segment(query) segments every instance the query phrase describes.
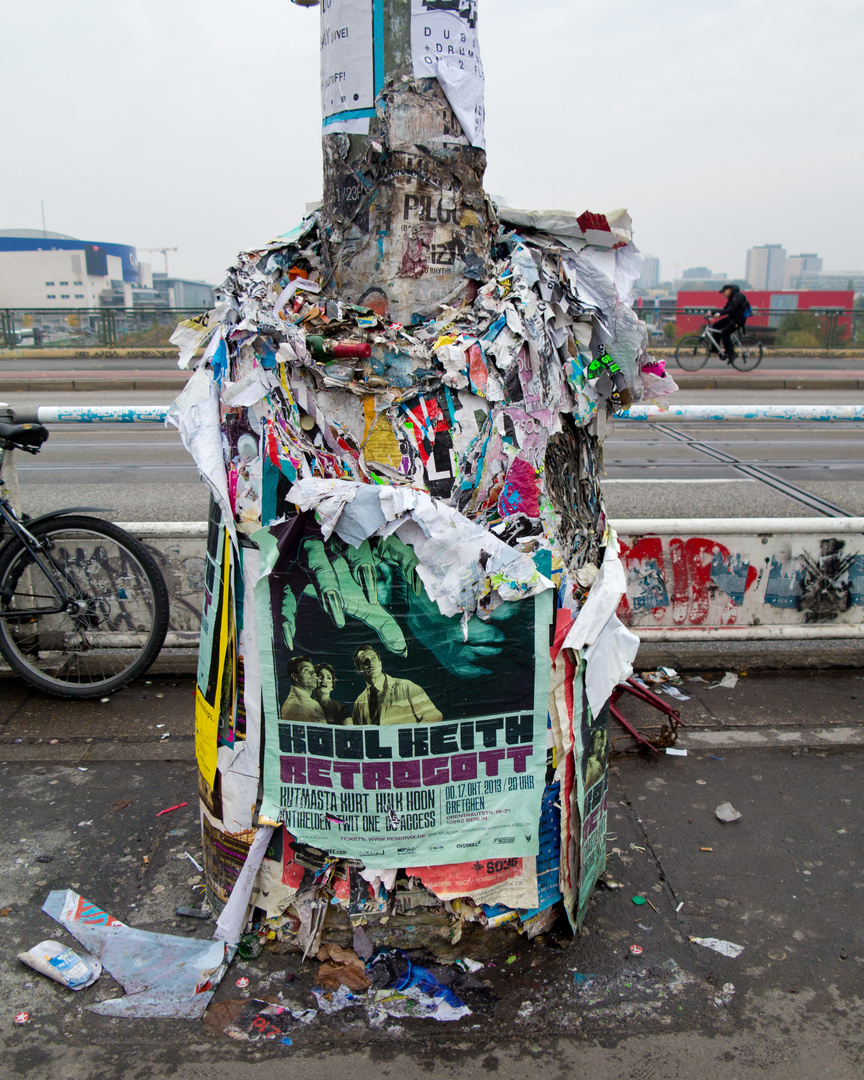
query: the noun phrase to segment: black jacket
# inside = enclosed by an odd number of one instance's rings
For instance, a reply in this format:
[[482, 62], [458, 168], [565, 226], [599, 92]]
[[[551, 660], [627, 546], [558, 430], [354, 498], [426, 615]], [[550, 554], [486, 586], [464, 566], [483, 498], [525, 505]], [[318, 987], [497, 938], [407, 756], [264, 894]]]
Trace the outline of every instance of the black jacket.
[[719, 314], [731, 317], [738, 325], [743, 325], [746, 320], [744, 315], [744, 311], [749, 302], [746, 296], [737, 285], [731, 285], [732, 294]]

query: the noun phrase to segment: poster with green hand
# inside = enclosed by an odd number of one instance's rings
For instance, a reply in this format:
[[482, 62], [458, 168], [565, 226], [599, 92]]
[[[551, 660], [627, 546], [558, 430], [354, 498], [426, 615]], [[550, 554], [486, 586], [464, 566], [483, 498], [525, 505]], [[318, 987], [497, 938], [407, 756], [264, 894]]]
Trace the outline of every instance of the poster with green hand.
[[362, 860], [369, 867], [441, 865], [495, 856], [528, 857], [538, 854], [540, 804], [546, 776], [549, 630], [552, 610], [551, 593], [500, 604], [487, 619], [445, 617], [418, 577], [415, 550], [396, 536], [375, 537], [354, 548], [335, 537], [324, 540], [313, 514], [307, 512], [256, 535], [266, 572], [256, 586], [264, 704], [264, 766], [259, 821], [282, 823], [295, 838], [338, 857]]

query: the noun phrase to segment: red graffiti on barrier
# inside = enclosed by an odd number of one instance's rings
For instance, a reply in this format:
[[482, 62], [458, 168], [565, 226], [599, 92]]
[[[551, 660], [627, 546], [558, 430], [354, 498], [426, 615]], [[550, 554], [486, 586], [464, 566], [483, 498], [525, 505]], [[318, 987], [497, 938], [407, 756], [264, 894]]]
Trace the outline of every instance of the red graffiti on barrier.
[[[725, 567], [731, 567], [732, 556], [730, 550], [718, 541], [702, 537], [670, 538], [665, 556], [661, 537], [642, 537], [630, 545], [621, 543], [621, 555], [628, 577], [628, 595], [623, 598], [618, 609], [619, 617], [626, 623], [632, 623], [634, 606], [651, 606], [652, 615], [659, 622], [664, 619], [671, 603], [672, 620], [676, 624], [703, 625], [708, 617], [712, 598], [725, 591], [711, 575], [719, 557]], [[727, 594], [728, 601], [718, 621], [724, 625], [733, 625], [737, 620], [740, 598]], [[748, 565], [743, 590], [745, 594], [758, 579], [758, 571], [752, 565]]]

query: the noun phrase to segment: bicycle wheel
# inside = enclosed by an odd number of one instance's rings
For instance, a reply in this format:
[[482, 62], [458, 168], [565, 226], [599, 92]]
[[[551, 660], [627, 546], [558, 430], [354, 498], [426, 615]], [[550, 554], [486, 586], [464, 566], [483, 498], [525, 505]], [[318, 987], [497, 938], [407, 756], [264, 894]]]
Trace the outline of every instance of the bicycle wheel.
[[0, 551], [0, 651], [12, 668], [28, 682], [46, 692], [68, 698], [98, 697], [117, 690], [148, 669], [161, 649], [168, 628], [169, 602], [166, 585], [158, 566], [142, 544], [114, 524], [86, 516], [58, 515], [36, 525], [29, 531], [47, 546], [39, 556], [66, 595], [61, 600], [47, 573], [16, 537]]
[[678, 366], [687, 371], [697, 371], [707, 364], [709, 357], [709, 348], [707, 343], [701, 336], [691, 335], [681, 339], [676, 348], [675, 359]]
[[763, 356], [763, 347], [761, 342], [755, 335], [745, 334], [739, 336], [738, 354], [732, 362], [732, 366], [741, 371], [749, 371], [755, 369], [761, 361]]

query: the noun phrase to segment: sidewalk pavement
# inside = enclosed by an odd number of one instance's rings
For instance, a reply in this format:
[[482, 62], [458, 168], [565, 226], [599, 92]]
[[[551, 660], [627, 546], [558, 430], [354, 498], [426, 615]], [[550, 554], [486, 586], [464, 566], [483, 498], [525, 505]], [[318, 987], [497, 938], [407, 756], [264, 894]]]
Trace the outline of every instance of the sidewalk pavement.
[[[288, 1071], [296, 1078], [473, 1077], [488, 1071], [510, 1079], [533, 1073], [670, 1080], [701, 1075], [718, 1080], [858, 1080], [864, 1055], [861, 1009], [864, 945], [861, 773], [864, 763], [864, 680], [854, 674], [805, 676], [741, 677], [734, 689], [710, 689], [710, 682], [684, 682], [680, 745], [691, 748], [687, 757], [622, 752], [611, 765], [607, 884], [595, 893], [583, 931], [575, 938], [558, 931], [527, 942], [505, 926], [452, 946], [430, 935], [429, 947], [445, 958], [472, 954], [485, 966], [477, 975], [488, 987], [473, 1015], [453, 1024], [407, 1019], [372, 1028], [363, 1008], [348, 1009], [291, 1031], [292, 1045], [235, 1042], [205, 1023], [170, 1020], [110, 1020], [88, 1013], [85, 1006], [123, 993], [107, 972], [90, 988], [75, 994], [23, 967], [14, 955], [51, 935], [75, 948], [75, 942], [40, 910], [49, 890], [71, 888], [131, 926], [206, 940], [214, 924], [175, 916], [177, 906], [200, 904], [200, 875], [187, 856], [200, 860], [193, 730], [193, 680], [152, 678], [121, 691], [106, 702], [58, 702], [5, 678], [0, 726], [0, 812], [0, 916], [6, 959], [0, 966], [0, 1036], [4, 1044], [4, 1075], [85, 1080], [160, 1076], [253, 1080]], [[213, 1000], [267, 996], [310, 1009], [317, 962], [267, 950], [255, 960], [234, 961]], [[732, 959], [690, 939], [717, 938], [744, 948]], [[727, 801], [741, 813], [741, 820], [723, 825], [713, 811]], [[718, 748], [731, 735], [749, 737], [746, 749]], [[21, 1010], [31, 1014], [23, 1026], [12, 1022]], [[624, 714], [642, 723], [627, 700]]]

